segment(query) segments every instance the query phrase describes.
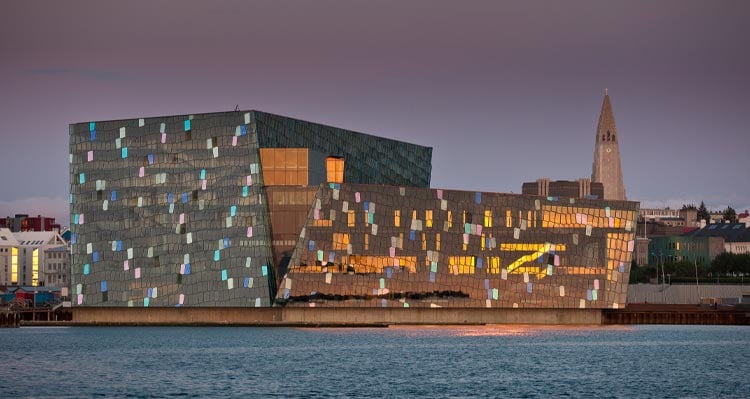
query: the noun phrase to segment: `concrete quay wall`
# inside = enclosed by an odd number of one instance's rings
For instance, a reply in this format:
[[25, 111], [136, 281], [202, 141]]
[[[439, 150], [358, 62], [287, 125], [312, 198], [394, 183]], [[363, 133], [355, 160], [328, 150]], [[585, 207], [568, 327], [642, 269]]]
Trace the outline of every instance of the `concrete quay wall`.
[[598, 309], [503, 309], [467, 308], [461, 309], [439, 308], [242, 308], [231, 307], [221, 308], [132, 308], [107, 307], [76, 307], [72, 309], [73, 315], [72, 325], [246, 325], [269, 326], [372, 326], [395, 325], [427, 325], [442, 324], [446, 325], [477, 324], [597, 325], [602, 323], [602, 312]]

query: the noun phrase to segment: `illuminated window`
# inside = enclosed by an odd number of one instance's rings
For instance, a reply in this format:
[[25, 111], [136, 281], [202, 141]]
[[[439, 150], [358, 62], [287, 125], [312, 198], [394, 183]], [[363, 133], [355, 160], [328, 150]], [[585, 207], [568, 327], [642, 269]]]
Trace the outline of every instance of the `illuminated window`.
[[439, 251], [440, 251], [440, 233], [436, 233], [436, 250]]
[[427, 242], [426, 233], [423, 232], [422, 235], [422, 250], [427, 250]]
[[510, 210], [506, 210], [506, 226], [504, 227], [508, 228], [512, 227], [512, 217], [511, 212]]
[[394, 210], [394, 223], [395, 227], [400, 227], [400, 221], [401, 217], [400, 210]]
[[38, 286], [39, 284], [39, 279], [38, 281], [39, 273], [39, 249], [35, 248], [32, 253], [32, 286]]
[[433, 223], [433, 211], [431, 210], [425, 210], [425, 219], [426, 227], [432, 227]]
[[475, 256], [453, 256], [449, 258], [449, 272], [452, 274], [475, 274]]
[[334, 157], [330, 156], [326, 158], [327, 181], [333, 183], [344, 183], [344, 159], [339, 157]]
[[451, 228], [453, 227], [452, 213], [453, 212], [449, 210], [448, 212], [447, 219], [448, 223], [448, 227]]
[[349, 234], [345, 233], [333, 233], [333, 249], [343, 251], [341, 250], [346, 250], [350, 242], [350, 238]]
[[485, 210], [484, 215], [484, 227], [492, 227], [492, 211], [490, 210]]
[[292, 185], [300, 185], [304, 186], [308, 185], [308, 149], [304, 148], [261, 148], [260, 151], [264, 182], [265, 186]]
[[347, 213], [347, 221], [348, 227], [354, 227], [356, 222], [356, 218], [355, 213], [353, 210], [349, 210]]
[[12, 246], [11, 251], [11, 282], [14, 284], [18, 284], [19, 280], [18, 279], [18, 248]]
[[488, 257], [487, 273], [491, 274], [500, 274], [500, 258], [498, 257]]

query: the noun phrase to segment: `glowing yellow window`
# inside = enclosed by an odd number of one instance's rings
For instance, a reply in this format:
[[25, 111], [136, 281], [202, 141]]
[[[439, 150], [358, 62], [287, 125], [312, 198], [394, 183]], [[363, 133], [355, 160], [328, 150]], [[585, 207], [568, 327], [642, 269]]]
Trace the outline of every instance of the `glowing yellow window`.
[[349, 210], [351, 211], [348, 211], [347, 216], [348, 227], [354, 227], [356, 222], [356, 218], [355, 213], [353, 210]]
[[439, 251], [440, 249], [440, 233], [436, 233], [435, 240], [436, 238], [436, 250]]
[[490, 274], [499, 274], [500, 272], [500, 258], [498, 257], [488, 257], [488, 261], [487, 272]]
[[344, 183], [344, 159], [339, 157], [334, 157], [330, 156], [326, 158], [327, 181], [333, 183]]
[[453, 227], [452, 215], [452, 211], [449, 210], [448, 213], [447, 217], [448, 221], [448, 227], [451, 228]]
[[18, 248], [12, 246], [11, 251], [11, 281], [14, 285], [19, 283], [18, 276]]
[[506, 227], [508, 228], [512, 227], [512, 217], [511, 212], [510, 210], [506, 210]]
[[433, 211], [431, 210], [425, 210], [425, 219], [426, 227], [432, 227], [433, 223]]
[[333, 233], [333, 250], [346, 250], [350, 242], [350, 238], [349, 234], [345, 233]]
[[454, 256], [449, 258], [449, 270], [451, 274], [474, 274], [475, 270], [475, 258], [472, 256]]
[[32, 286], [38, 286], [39, 284], [39, 279], [38, 281], [39, 273], [39, 249], [37, 248], [33, 250], [32, 255]]
[[394, 226], [396, 227], [400, 227], [400, 223], [401, 215], [400, 210], [394, 210]]
[[490, 210], [485, 210], [484, 215], [484, 226], [487, 227], [492, 227], [492, 211]]

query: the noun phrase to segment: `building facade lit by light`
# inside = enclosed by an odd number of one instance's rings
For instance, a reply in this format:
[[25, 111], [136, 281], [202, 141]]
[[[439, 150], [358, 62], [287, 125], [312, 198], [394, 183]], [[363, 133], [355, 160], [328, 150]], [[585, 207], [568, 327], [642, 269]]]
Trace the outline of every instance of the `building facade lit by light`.
[[261, 306], [600, 308], [617, 308], [625, 303], [638, 204], [625, 201], [470, 192], [430, 188], [431, 148], [257, 111], [243, 111], [82, 123], [70, 125], [71, 219], [71, 291], [74, 306]]

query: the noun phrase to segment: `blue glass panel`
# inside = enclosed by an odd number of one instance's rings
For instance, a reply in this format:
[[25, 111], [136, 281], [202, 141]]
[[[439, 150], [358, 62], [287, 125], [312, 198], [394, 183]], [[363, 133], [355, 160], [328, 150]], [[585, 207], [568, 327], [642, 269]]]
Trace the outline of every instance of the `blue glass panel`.
[[187, 131], [191, 129], [191, 121], [188, 119], [184, 121], [184, 130]]
[[106, 292], [107, 290], [107, 282], [108, 281], [104, 280], [102, 281], [101, 282], [101, 292]]

